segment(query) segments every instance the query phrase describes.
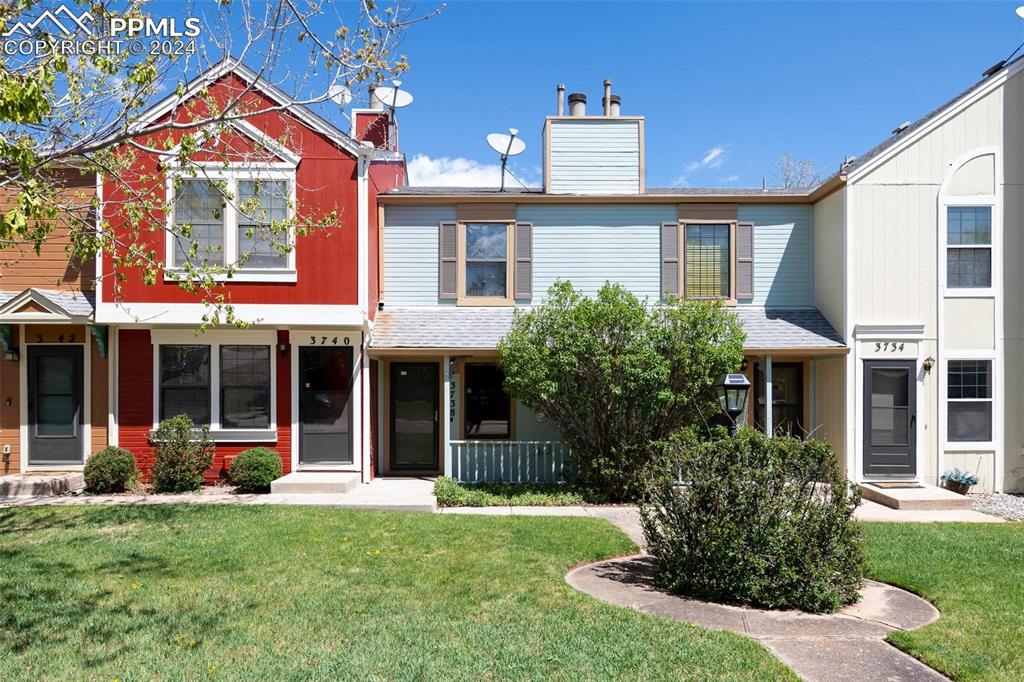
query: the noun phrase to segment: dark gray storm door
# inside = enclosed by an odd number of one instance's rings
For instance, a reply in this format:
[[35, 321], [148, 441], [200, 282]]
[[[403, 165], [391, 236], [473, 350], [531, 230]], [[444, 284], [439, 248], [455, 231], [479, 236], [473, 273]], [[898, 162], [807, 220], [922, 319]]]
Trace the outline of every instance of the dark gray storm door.
[[352, 347], [299, 347], [299, 413], [298, 417], [299, 437], [299, 464], [305, 466], [353, 464], [353, 412], [352, 405], [353, 351]]
[[902, 479], [916, 477], [916, 361], [864, 361], [864, 476], [872, 478], [889, 478]]
[[83, 461], [84, 431], [83, 347], [75, 345], [59, 346], [32, 346], [28, 346], [28, 461], [31, 466], [81, 465]]
[[439, 466], [439, 363], [417, 363], [393, 362], [390, 366], [390, 470], [438, 471]]

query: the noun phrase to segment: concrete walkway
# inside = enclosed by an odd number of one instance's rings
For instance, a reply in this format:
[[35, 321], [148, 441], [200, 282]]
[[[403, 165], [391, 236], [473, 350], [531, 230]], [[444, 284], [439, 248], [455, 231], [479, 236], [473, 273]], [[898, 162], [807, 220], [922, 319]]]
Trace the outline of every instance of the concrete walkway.
[[804, 679], [812, 681], [916, 681], [947, 680], [944, 676], [885, 642], [890, 631], [916, 629], [936, 620], [940, 614], [930, 603], [906, 591], [874, 581], [865, 581], [860, 602], [831, 615], [819, 615], [793, 611], [770, 611], [717, 604], [679, 597], [660, 590], [653, 585], [650, 557], [638, 555], [587, 565], [573, 570], [565, 578], [571, 586], [602, 601], [691, 624], [718, 630], [726, 630], [754, 638]]

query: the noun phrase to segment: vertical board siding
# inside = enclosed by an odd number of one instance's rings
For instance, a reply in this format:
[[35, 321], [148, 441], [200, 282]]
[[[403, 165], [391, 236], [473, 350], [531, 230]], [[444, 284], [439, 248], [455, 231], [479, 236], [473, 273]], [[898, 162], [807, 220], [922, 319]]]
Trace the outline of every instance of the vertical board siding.
[[384, 234], [384, 299], [388, 305], [435, 305], [439, 303], [438, 292], [438, 228], [440, 223], [457, 219], [455, 205], [445, 206], [389, 206], [385, 207]]
[[[128, 450], [134, 455], [144, 480], [150, 480], [155, 453], [149, 441], [149, 434], [153, 427], [153, 350], [149, 330], [119, 330], [118, 349], [119, 446]], [[204, 472], [204, 479], [209, 483], [217, 481], [225, 471], [225, 458], [254, 447], [266, 447], [279, 453], [285, 474], [289, 472], [291, 463], [291, 388], [290, 353], [297, 352], [296, 347], [290, 347], [287, 353], [278, 356], [276, 365], [277, 393], [276, 417], [277, 421], [277, 441], [268, 443], [217, 443], [212, 466]], [[278, 334], [278, 343], [285, 342], [289, 332], [281, 330]]]
[[814, 208], [807, 205], [740, 205], [738, 212], [739, 221], [754, 223], [754, 299], [740, 300], [739, 305], [780, 308], [801, 308], [814, 306], [814, 247], [813, 240]]
[[606, 281], [620, 283], [635, 294], [649, 297], [652, 303], [661, 298], [660, 285], [661, 248], [660, 239], [661, 224], [666, 221], [676, 221], [676, 204], [623, 206], [566, 204], [562, 205], [519, 205], [516, 219], [534, 223], [533, 301], [541, 300], [549, 287], [558, 279], [566, 279], [589, 295], [594, 295]]
[[637, 120], [572, 120], [550, 121], [550, 175], [546, 180], [546, 190], [553, 193], [634, 194], [640, 192], [640, 125]]

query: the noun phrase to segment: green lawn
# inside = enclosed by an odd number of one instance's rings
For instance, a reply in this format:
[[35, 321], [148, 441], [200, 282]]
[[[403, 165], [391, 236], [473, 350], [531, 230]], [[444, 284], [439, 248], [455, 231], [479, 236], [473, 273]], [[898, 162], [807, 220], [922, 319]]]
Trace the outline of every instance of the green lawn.
[[491, 517], [365, 512], [294, 507], [193, 506], [0, 509], [0, 679], [242, 679], [644, 679], [793, 679], [784, 668], [754, 642], [731, 634], [709, 632], [601, 603], [566, 586], [563, 575], [571, 565], [634, 551], [633, 545], [611, 525], [594, 519]]
[[938, 607], [942, 615], [934, 624], [918, 630], [892, 634], [890, 639], [901, 648], [957, 680], [1024, 680], [1024, 524], [869, 524], [866, 529], [869, 567], [872, 577], [901, 586], [926, 597]]

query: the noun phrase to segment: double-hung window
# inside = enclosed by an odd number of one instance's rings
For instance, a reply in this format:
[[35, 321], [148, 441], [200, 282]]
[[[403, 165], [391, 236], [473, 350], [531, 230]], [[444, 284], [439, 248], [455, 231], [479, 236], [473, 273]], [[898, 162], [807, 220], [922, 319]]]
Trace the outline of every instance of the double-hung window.
[[489, 299], [493, 300], [510, 298], [509, 238], [510, 226], [506, 223], [467, 223], [464, 227], [465, 231], [464, 262], [464, 295], [466, 299]]
[[191, 264], [194, 268], [232, 266], [237, 270], [233, 278], [239, 280], [294, 281], [294, 231], [292, 226], [294, 174], [290, 171], [213, 170], [208, 168], [199, 178], [174, 178], [168, 185], [172, 195], [170, 228], [167, 240], [168, 265], [169, 270], [180, 270]]
[[947, 211], [946, 259], [947, 289], [967, 289], [988, 288], [992, 286], [992, 208], [988, 206], [948, 206]]
[[731, 225], [727, 223], [722, 224], [700, 223], [687, 223], [684, 227], [684, 297], [691, 299], [732, 299], [731, 246]]
[[986, 443], [992, 441], [993, 425], [993, 395], [992, 360], [950, 360], [948, 364], [947, 377], [947, 442], [965, 442]]
[[271, 336], [258, 333], [242, 339], [225, 336], [211, 338], [208, 343], [188, 342], [181, 333], [167, 332], [155, 336], [157, 389], [155, 397], [155, 422], [185, 413], [196, 425], [209, 425], [215, 437], [226, 434], [226, 438], [251, 435], [249, 439], [264, 440], [272, 439], [276, 423], [274, 416], [274, 345]]

